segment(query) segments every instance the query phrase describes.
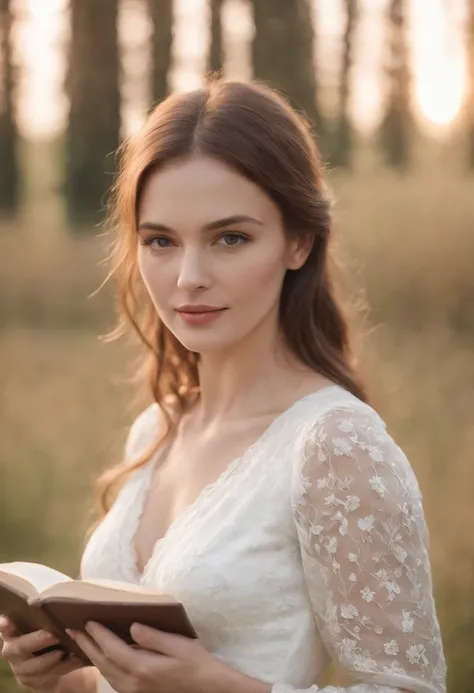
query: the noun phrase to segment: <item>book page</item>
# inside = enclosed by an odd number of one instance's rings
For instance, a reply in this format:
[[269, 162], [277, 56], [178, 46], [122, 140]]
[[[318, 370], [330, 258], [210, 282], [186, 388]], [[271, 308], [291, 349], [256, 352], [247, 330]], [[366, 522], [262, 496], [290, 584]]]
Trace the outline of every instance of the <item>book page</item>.
[[41, 600], [47, 601], [55, 599], [67, 599], [75, 601], [80, 600], [84, 601], [112, 603], [130, 602], [151, 604], [170, 603], [175, 603], [176, 599], [170, 595], [129, 583], [105, 579], [86, 580], [57, 583], [42, 591]]
[[65, 582], [70, 582], [73, 580], [61, 572], [40, 564], [27, 562], [13, 562], [0, 564], [0, 583], [4, 577], [6, 582], [11, 584], [11, 580], [7, 580], [9, 576], [17, 577], [31, 584], [38, 593], [54, 584]]

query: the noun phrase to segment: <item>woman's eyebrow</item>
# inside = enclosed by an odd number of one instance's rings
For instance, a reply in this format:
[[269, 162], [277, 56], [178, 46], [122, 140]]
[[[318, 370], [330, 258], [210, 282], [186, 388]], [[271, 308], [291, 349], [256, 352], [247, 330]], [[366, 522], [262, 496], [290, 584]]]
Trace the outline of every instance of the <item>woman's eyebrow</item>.
[[248, 222], [260, 225], [264, 225], [261, 221], [255, 218], [245, 215], [233, 215], [204, 225], [203, 230], [209, 231], [210, 230], [214, 230], [228, 226], [241, 223]]
[[[203, 231], [212, 231], [239, 223], [248, 222], [260, 225], [264, 225], [261, 221], [255, 218], [245, 215], [235, 215], [224, 218], [208, 223], [203, 226]], [[170, 232], [174, 230], [169, 227], [168, 226], [155, 222], [144, 221], [139, 223], [138, 230], [144, 230], [161, 231]]]

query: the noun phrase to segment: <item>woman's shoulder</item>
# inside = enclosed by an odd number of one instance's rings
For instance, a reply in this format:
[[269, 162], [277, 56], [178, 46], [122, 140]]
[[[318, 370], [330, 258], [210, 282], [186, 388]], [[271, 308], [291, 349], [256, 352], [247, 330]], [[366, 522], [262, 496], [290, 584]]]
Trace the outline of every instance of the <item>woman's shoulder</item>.
[[303, 418], [307, 429], [312, 430], [323, 425], [337, 425], [342, 421], [350, 418], [371, 420], [386, 429], [386, 423], [377, 410], [367, 402], [365, 402], [340, 385], [334, 385], [325, 388], [306, 398], [303, 409]]
[[395, 442], [388, 431], [386, 422], [375, 408], [367, 402], [363, 401], [342, 386], [337, 385], [327, 388], [304, 399], [302, 410], [298, 411], [295, 443], [297, 448], [298, 456], [305, 460], [312, 456], [322, 459], [323, 455], [322, 450], [330, 448], [336, 456], [344, 455], [344, 450], [354, 447], [386, 444], [388, 442], [396, 446]]
[[131, 464], [147, 450], [158, 438], [162, 430], [164, 416], [161, 407], [157, 402], [153, 402], [139, 412], [130, 425], [125, 444], [124, 464]]
[[298, 401], [290, 409], [286, 415], [286, 425], [279, 426], [274, 432], [276, 438], [284, 443], [297, 457], [307, 457], [308, 449], [314, 447], [315, 442], [345, 435], [345, 431], [356, 431], [362, 428], [369, 428], [379, 431], [386, 431], [386, 424], [374, 407], [360, 399], [354, 394], [339, 384], [332, 384], [310, 393]]
[[405, 489], [410, 488], [413, 496], [421, 497], [417, 480], [411, 465], [404, 451], [388, 430], [387, 424], [375, 408], [341, 387], [332, 391], [325, 401], [305, 412], [305, 420], [304, 431], [299, 441], [298, 470], [303, 465], [317, 475], [326, 470], [342, 483], [357, 476], [369, 479], [375, 484], [381, 484], [390, 477], [404, 483]]

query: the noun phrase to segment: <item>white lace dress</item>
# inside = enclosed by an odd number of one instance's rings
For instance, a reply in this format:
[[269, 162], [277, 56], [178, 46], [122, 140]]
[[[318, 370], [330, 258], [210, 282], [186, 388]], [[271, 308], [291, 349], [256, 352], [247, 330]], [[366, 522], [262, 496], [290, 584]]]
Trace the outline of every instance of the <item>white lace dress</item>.
[[[418, 483], [406, 456], [387, 431], [385, 423], [375, 411], [339, 386], [330, 386], [301, 399], [275, 419], [263, 435], [190, 505], [157, 543], [142, 576], [138, 575], [133, 541], [156, 459], [131, 474], [110, 511], [88, 541], [80, 570], [84, 578], [103, 577], [138, 583], [166, 591], [182, 601], [205, 648], [244, 674], [273, 685], [272, 693], [397, 693], [400, 689], [417, 693], [445, 693], [446, 670], [440, 631], [433, 598], [427, 532]], [[160, 428], [159, 406], [151, 405], [133, 423], [126, 446], [126, 459], [133, 460], [151, 441]], [[335, 660], [351, 682], [347, 687], [317, 687], [330, 659]], [[101, 678], [100, 688], [105, 691], [108, 683]]]

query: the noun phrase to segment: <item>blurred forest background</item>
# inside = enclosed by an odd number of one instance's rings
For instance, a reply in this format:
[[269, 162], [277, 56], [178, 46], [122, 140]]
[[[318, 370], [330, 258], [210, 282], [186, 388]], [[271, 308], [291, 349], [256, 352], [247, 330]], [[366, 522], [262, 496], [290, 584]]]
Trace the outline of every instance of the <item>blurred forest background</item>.
[[[0, 519], [0, 560], [38, 560], [76, 576], [86, 528], [89, 524], [93, 482], [100, 470], [120, 459], [127, 428], [137, 409], [131, 377], [136, 344], [107, 344], [98, 338], [114, 325], [113, 290], [109, 286], [92, 296], [106, 275], [107, 238], [101, 226], [106, 192], [114, 178], [114, 151], [123, 137], [140, 125], [148, 109], [172, 90], [197, 87], [209, 70], [220, 70], [226, 78], [250, 79], [253, 75], [281, 89], [313, 121], [335, 199], [335, 244], [350, 291], [370, 308], [359, 353], [375, 405], [412, 463], [421, 484], [430, 534], [436, 598], [448, 662], [450, 693], [474, 693], [474, 540], [473, 535], [474, 357], [474, 0], [208, 0], [0, 0]], [[17, 688], [6, 667], [0, 664], [0, 693]], [[460, 69], [451, 69], [456, 55]]]

